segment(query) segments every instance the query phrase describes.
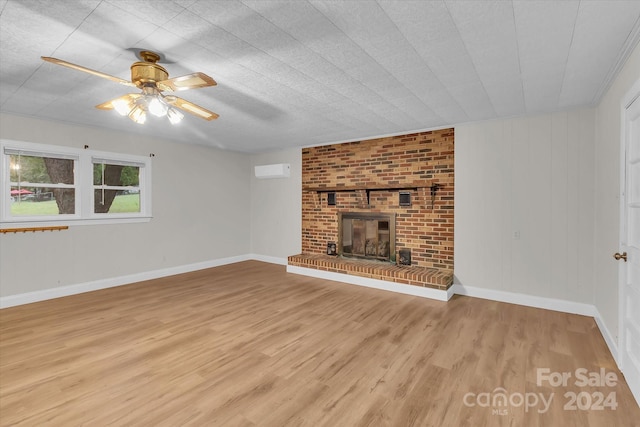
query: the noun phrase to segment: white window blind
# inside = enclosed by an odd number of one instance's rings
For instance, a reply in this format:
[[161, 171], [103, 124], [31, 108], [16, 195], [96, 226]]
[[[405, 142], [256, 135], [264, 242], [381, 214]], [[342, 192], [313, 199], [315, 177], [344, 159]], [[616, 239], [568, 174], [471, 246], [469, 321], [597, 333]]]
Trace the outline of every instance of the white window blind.
[[53, 152], [41, 152], [28, 150], [16, 149], [5, 147], [4, 152], [5, 155], [30, 156], [35, 157], [41, 157], [61, 159], [72, 160], [79, 160], [79, 156], [77, 155]]
[[145, 167], [145, 163], [128, 161], [122, 160], [117, 160], [108, 158], [92, 157], [92, 163], [97, 164], [107, 164], [123, 166], [131, 166], [140, 168]]

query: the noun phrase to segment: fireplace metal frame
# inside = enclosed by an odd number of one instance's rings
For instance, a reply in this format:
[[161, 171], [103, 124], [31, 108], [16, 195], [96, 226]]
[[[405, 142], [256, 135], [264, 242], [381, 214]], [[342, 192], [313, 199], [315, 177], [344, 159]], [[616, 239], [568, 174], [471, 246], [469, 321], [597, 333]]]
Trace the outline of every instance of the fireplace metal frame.
[[349, 254], [344, 256], [343, 251], [343, 219], [357, 219], [372, 220], [389, 221], [389, 226], [390, 237], [389, 242], [389, 262], [396, 264], [396, 214], [393, 212], [382, 213], [384, 212], [338, 212], [338, 255], [352, 258], [369, 259], [373, 259], [373, 258]]

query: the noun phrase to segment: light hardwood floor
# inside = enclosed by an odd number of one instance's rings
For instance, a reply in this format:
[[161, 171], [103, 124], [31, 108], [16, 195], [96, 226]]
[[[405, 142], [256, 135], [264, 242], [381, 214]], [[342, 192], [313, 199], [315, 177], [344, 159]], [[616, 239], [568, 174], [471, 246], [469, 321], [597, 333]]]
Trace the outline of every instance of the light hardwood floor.
[[[283, 267], [252, 261], [2, 310], [0, 314], [0, 424], [4, 426], [186, 426], [526, 426], [640, 426], [640, 411], [612, 358], [592, 318], [458, 296], [447, 303], [288, 274]], [[590, 372], [614, 373], [618, 379], [615, 386], [576, 387], [575, 370], [582, 368]], [[613, 392], [618, 408], [565, 410], [572, 390], [585, 408]], [[566, 387], [538, 383], [537, 368], [572, 373]], [[506, 406], [480, 406], [486, 398], [503, 391], [509, 399]], [[520, 399], [548, 398], [554, 394], [547, 412], [542, 401], [526, 410]]]

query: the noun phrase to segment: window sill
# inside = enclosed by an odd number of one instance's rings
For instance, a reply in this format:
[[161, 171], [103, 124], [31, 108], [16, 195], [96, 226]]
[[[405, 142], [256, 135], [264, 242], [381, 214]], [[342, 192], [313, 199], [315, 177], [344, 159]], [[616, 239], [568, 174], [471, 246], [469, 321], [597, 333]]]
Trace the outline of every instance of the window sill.
[[17, 228], [26, 227], [30, 228], [37, 227], [60, 226], [73, 226], [96, 225], [121, 224], [130, 223], [143, 223], [150, 222], [152, 218], [150, 215], [146, 217], [132, 217], [84, 219], [69, 220], [49, 221], [20, 221], [4, 222], [0, 223], [0, 229]]

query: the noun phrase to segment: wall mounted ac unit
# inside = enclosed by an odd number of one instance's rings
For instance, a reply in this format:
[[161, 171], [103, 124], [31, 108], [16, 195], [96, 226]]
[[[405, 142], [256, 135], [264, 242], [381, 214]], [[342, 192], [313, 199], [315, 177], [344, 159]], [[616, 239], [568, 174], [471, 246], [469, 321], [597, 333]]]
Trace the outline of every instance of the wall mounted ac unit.
[[265, 165], [255, 166], [255, 177], [259, 179], [286, 178], [290, 178], [290, 164], [272, 164], [270, 165]]

